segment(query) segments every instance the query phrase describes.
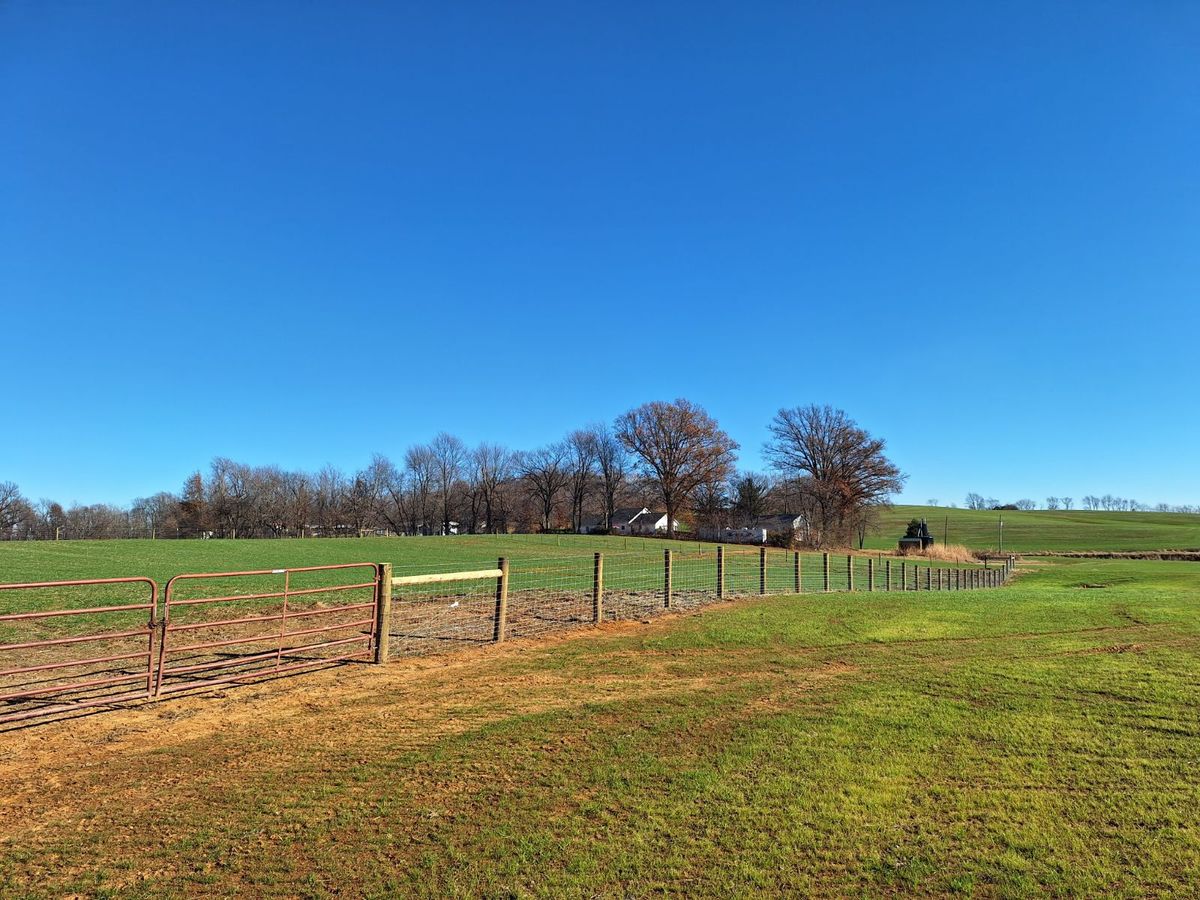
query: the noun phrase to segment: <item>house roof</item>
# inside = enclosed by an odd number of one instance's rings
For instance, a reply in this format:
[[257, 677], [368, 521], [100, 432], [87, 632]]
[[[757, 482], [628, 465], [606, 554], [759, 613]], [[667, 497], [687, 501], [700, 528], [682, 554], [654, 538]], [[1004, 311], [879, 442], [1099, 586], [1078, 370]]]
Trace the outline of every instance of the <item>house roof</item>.
[[627, 524], [639, 516], [646, 512], [645, 508], [623, 508], [615, 510], [612, 519], [614, 524], [622, 523]]
[[770, 528], [782, 526], [790, 528], [797, 518], [801, 517], [797, 514], [775, 514], [777, 515], [764, 516], [757, 518], [754, 523], [754, 527], [772, 529]]

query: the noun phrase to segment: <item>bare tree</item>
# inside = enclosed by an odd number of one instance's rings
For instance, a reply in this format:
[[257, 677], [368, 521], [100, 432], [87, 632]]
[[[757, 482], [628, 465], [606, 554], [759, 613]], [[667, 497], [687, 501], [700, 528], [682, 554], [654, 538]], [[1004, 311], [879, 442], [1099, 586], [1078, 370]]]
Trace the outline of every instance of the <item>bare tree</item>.
[[314, 481], [314, 500], [313, 509], [320, 534], [324, 536], [333, 536], [339, 532], [338, 526], [344, 523], [341, 515], [347, 489], [346, 476], [331, 465], [327, 465], [318, 472]]
[[568, 460], [569, 452], [565, 444], [559, 442], [519, 455], [518, 470], [526, 486], [526, 493], [537, 502], [542, 531], [551, 530], [560, 494], [569, 482]]
[[441, 500], [442, 534], [448, 536], [451, 532], [452, 510], [451, 498], [456, 483], [461, 479], [463, 466], [466, 458], [466, 448], [460, 439], [445, 432], [438, 434], [430, 444], [430, 449], [433, 455], [436, 488]]
[[608, 426], [600, 424], [592, 427], [597, 465], [599, 469], [604, 509], [604, 531], [612, 529], [612, 519], [617, 507], [617, 497], [627, 484], [628, 474], [628, 456], [624, 445]]
[[987, 502], [983, 496], [977, 493], [972, 492], [967, 494], [964, 503], [965, 508], [972, 510], [983, 510], [987, 508]]
[[667, 511], [667, 537], [675, 537], [676, 515], [690, 503], [699, 487], [729, 478], [736, 460], [735, 453], [739, 446], [704, 409], [684, 399], [679, 399], [672, 403], [654, 401], [624, 413], [615, 423], [616, 435], [637, 460], [642, 470], [653, 482]]
[[1055, 496], [1046, 497], [1046, 510], [1058, 510], [1060, 507], [1060, 499]]
[[408, 505], [410, 533], [416, 535], [428, 533], [432, 530], [430, 526], [430, 502], [434, 485], [436, 465], [433, 452], [428, 445], [414, 445], [407, 450], [405, 456], [405, 471], [408, 482], [409, 498]]
[[365, 472], [365, 476], [370, 483], [375, 506], [374, 517], [378, 523], [394, 533], [403, 534], [407, 520], [406, 512], [404, 475], [388, 457], [376, 452]]
[[12, 539], [15, 527], [30, 515], [31, 509], [28, 502], [21, 494], [17, 485], [12, 482], [0, 482], [0, 539]]
[[588, 495], [595, 483], [596, 449], [594, 433], [590, 430], [576, 430], [569, 435], [565, 441], [569, 479], [568, 485], [571, 502], [571, 529], [577, 533], [581, 530], [585, 503]]
[[694, 493], [692, 504], [692, 510], [697, 526], [707, 531], [709, 537], [719, 537], [721, 529], [726, 525], [730, 507], [729, 497], [726, 491], [726, 485], [722, 480], [700, 485]]
[[822, 542], [849, 541], [863, 507], [885, 504], [891, 495], [902, 488], [905, 476], [884, 454], [885, 442], [870, 435], [843, 412], [827, 406], [810, 406], [779, 410], [769, 427], [771, 438], [764, 447], [765, 457], [787, 478], [806, 478]]
[[482, 511], [486, 530], [491, 533], [498, 533], [506, 528], [501, 487], [513, 476], [514, 456], [506, 447], [496, 444], [481, 443], [471, 454], [471, 479], [478, 487], [482, 503]]
[[1062, 505], [1064, 510], [1071, 510], [1073, 507], [1074, 499], [1071, 497], [1065, 496], [1061, 498]]

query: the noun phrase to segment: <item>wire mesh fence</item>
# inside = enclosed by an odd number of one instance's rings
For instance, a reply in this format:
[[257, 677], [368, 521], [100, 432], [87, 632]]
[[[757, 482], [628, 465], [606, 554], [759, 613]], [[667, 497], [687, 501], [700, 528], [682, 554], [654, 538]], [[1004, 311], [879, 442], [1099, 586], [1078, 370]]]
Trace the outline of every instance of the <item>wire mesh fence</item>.
[[394, 567], [388, 656], [423, 655], [510, 639], [534, 638], [588, 625], [627, 620], [645, 621], [660, 614], [690, 610], [719, 601], [750, 596], [859, 591], [950, 591], [996, 586], [1006, 580], [1009, 569], [941, 568], [929, 562], [872, 555], [807, 553], [770, 548], [698, 546], [696, 550], [630, 551], [605, 554], [524, 558], [511, 562], [502, 585], [498, 573], [448, 582], [402, 583], [407, 579], [436, 578], [429, 565]]
[[46, 714], [309, 669], [349, 661], [432, 654], [516, 639], [529, 639], [610, 622], [640, 620], [746, 596], [888, 591], [962, 591], [1001, 586], [1010, 578], [1012, 558], [997, 567], [939, 567], [928, 561], [860, 554], [824, 554], [759, 547], [699, 545], [694, 549], [640, 549], [618, 552], [497, 560], [495, 568], [451, 573], [427, 563], [407, 565], [356, 563], [230, 573], [185, 574], [172, 578], [162, 593], [150, 578], [0, 585], [0, 725]]

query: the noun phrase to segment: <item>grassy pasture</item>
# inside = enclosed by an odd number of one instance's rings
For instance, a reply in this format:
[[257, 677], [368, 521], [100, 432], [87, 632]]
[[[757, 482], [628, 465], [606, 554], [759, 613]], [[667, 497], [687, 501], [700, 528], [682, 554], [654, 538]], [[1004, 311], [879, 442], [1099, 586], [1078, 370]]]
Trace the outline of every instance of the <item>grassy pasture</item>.
[[0, 735], [0, 889], [6, 895], [581, 896], [806, 894], [824, 896], [893, 894], [989, 896], [1189, 894], [1200, 879], [1200, 628], [1195, 617], [1200, 569], [1188, 562], [1047, 560], [1029, 564], [1013, 586], [981, 593], [776, 596], [710, 607], [699, 614], [577, 632], [571, 638], [377, 667], [359, 666]]
[[1139, 551], [1200, 549], [1200, 515], [1174, 513], [1059, 511], [977, 511], [939, 507], [897, 505], [883, 514], [879, 533], [867, 537], [868, 548], [892, 549], [911, 519], [925, 517], [938, 541], [944, 541], [947, 522], [950, 542], [978, 549], [996, 549], [998, 541], [998, 519], [1003, 516], [1004, 550], [1016, 552], [1052, 551]]
[[[715, 544], [604, 536], [550, 535], [467, 536], [411, 538], [171, 541], [126, 540], [0, 543], [0, 583], [117, 577], [143, 575], [156, 579], [162, 587], [172, 576], [183, 573], [240, 571], [365, 562], [391, 562], [397, 574], [494, 568], [499, 557], [508, 557], [513, 567], [513, 591], [569, 586], [575, 589], [590, 588], [593, 552], [606, 554], [606, 585], [616, 589], [654, 589], [662, 584], [663, 549], [672, 548], [678, 588], [715, 580]], [[758, 548], [732, 545], [726, 548], [727, 582], [734, 593], [757, 592]], [[47, 592], [47, 597], [83, 605], [138, 593], [136, 588], [94, 588], [70, 594], [60, 590]], [[771, 548], [768, 555], [768, 585], [771, 592], [786, 590], [791, 583], [791, 554]], [[232, 591], [279, 590], [279, 577], [265, 576], [257, 580], [225, 581], [214, 585]], [[803, 569], [804, 590], [821, 589], [820, 554], [805, 553]], [[311, 573], [297, 577], [299, 586], [339, 583], [358, 575]], [[846, 587], [845, 556], [841, 555], [833, 565], [833, 588]], [[0, 613], [27, 601], [0, 592]], [[856, 578], [865, 579], [865, 557], [856, 562]], [[182, 590], [200, 591], [202, 583], [184, 583]]]

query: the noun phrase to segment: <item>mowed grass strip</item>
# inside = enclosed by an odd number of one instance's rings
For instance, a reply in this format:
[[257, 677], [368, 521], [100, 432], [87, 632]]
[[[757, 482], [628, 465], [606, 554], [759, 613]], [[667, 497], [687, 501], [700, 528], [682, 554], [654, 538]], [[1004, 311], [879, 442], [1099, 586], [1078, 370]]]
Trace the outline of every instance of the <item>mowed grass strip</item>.
[[553, 643], [530, 643], [433, 662], [350, 669], [8, 734], [8, 761], [0, 770], [0, 886], [7, 895], [116, 894], [139, 896], [217, 894], [488, 896], [842, 894], [1127, 895], [1186, 893], [1200, 880], [1200, 740], [1196, 568], [1186, 563], [1072, 562], [1041, 565], [1001, 591], [970, 594], [832, 595], [743, 601], [652, 624], [609, 627]]

